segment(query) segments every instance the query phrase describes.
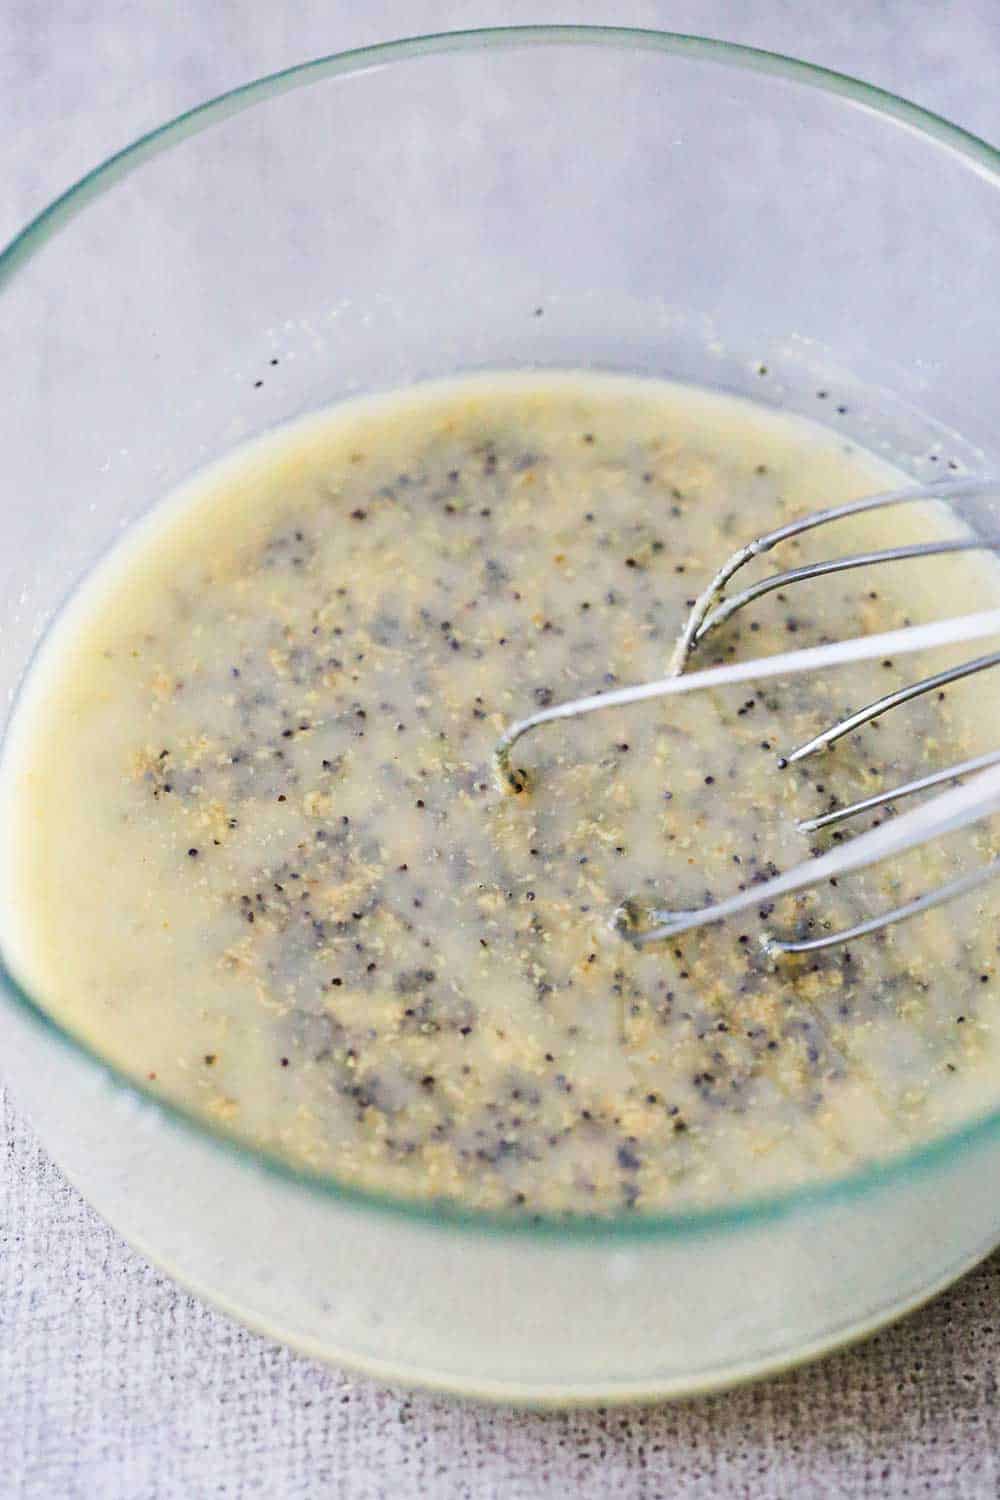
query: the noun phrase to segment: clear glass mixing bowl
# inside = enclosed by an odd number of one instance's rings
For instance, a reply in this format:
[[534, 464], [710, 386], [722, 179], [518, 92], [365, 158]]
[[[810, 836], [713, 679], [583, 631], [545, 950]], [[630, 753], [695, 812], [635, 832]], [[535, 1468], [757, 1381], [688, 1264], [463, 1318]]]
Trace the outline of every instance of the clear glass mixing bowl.
[[[0, 257], [6, 364], [0, 541], [0, 689], [9, 705], [39, 637], [74, 583], [136, 517], [191, 471], [260, 430], [348, 394], [484, 366], [603, 366], [702, 382], [828, 419], [917, 474], [937, 474], [950, 460], [996, 471], [1000, 457], [998, 250], [1000, 235], [1000, 159], [988, 146], [896, 98], [787, 59], [693, 38], [609, 29], [537, 28], [428, 38], [317, 61], [250, 85], [177, 119], [109, 161], [46, 210]], [[278, 1339], [391, 1379], [536, 1403], [651, 1398], [713, 1387], [805, 1357], [876, 1326], [956, 1276], [1000, 1238], [1000, 1112], [904, 1160], [830, 1186], [712, 1212], [588, 1226], [520, 1226], [395, 1204], [300, 1175], [230, 1143], [151, 1099], [76, 1043], [9, 976], [2, 987], [3, 1068], [49, 1149], [92, 1203], [134, 1243], [188, 1286]]]

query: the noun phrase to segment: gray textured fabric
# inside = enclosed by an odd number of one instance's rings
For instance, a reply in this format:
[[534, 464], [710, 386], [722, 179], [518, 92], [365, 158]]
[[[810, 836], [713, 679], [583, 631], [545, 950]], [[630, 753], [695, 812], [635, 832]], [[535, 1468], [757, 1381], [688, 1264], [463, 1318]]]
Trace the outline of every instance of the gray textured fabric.
[[[241, 1330], [179, 1290], [132, 1252], [79, 1200], [0, 1092], [0, 1500], [187, 1500], [191, 1497], [375, 1500], [565, 1497], [652, 1500], [656, 1497], [990, 1497], [1000, 1494], [1000, 1413], [997, 1402], [1000, 1263], [996, 1257], [927, 1309], [862, 1347], [752, 1388], [671, 1408], [543, 1416], [491, 1410], [391, 1391], [306, 1361]], [[616, 21], [718, 35], [804, 56], [898, 90], [994, 139], [1000, 137], [1000, 0], [913, 5], [910, 0], [755, 0], [619, 0], [613, 7], [590, 0], [367, 0], [300, 0], [289, 6], [222, 0], [208, 6], [157, 0], [3, 0], [0, 20], [0, 239], [103, 155], [169, 115], [236, 82], [319, 53], [419, 30], [544, 20]]]

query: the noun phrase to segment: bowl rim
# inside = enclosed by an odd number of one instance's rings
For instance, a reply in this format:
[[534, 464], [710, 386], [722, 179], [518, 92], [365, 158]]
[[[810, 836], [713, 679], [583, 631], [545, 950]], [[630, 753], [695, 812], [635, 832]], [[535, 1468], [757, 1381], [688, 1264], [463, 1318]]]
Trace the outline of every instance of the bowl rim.
[[[777, 53], [715, 39], [651, 29], [582, 25], [529, 25], [432, 33], [325, 55], [257, 78], [182, 112], [108, 157], [47, 205], [0, 252], [0, 291], [56, 234], [90, 203], [149, 160], [210, 126], [299, 87], [339, 77], [353, 76], [419, 57], [545, 46], [584, 46], [652, 53], [766, 74], [827, 94], [881, 117], [954, 154], [978, 176], [1000, 188], [1000, 151], [970, 132], [904, 98], [844, 74]], [[859, 1197], [887, 1185], [912, 1181], [971, 1148], [1000, 1138], [1000, 1106], [911, 1150], [819, 1183], [808, 1183], [766, 1195], [742, 1197], [733, 1204], [662, 1213], [607, 1217], [521, 1216], [381, 1193], [292, 1165], [274, 1153], [241, 1142], [125, 1074], [53, 1018], [7, 970], [0, 955], [0, 995], [35, 1028], [61, 1047], [75, 1064], [86, 1063], [109, 1086], [199, 1143], [222, 1150], [239, 1164], [257, 1169], [345, 1208], [370, 1210], [436, 1229], [578, 1242], [635, 1241], [758, 1227], [770, 1219]]]

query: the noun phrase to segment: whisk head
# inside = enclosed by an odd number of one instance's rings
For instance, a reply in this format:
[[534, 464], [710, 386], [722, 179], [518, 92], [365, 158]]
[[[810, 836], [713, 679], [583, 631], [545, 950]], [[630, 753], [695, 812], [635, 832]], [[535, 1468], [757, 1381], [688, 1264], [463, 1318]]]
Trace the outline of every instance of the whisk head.
[[[555, 705], [510, 726], [495, 747], [495, 769], [502, 789], [521, 795], [530, 791], [529, 772], [511, 765], [513, 746], [528, 732], [554, 721], [653, 698], [797, 672], [817, 672], [838, 665], [1000, 635], [1000, 609], [757, 659], [688, 672], [691, 657], [715, 630], [766, 594], [831, 574], [911, 559], [974, 550], [1000, 551], [1000, 536], [966, 535], [845, 556], [777, 572], [735, 594], [727, 592], [734, 577], [751, 560], [796, 537], [843, 518], [892, 506], [977, 496], [999, 488], [997, 479], [953, 479], [884, 493], [815, 512], [758, 537], [731, 555], [695, 602], [678, 638], [667, 678]], [[929, 802], [731, 898], [694, 910], [676, 910], [629, 898], [613, 914], [612, 925], [620, 936], [638, 946], [655, 943], [795, 891], [881, 861], [1000, 810], [1000, 748], [944, 768], [800, 824], [800, 831], [811, 832], [935, 788], [952, 785]], [[839, 739], [893, 709], [944, 686], [1000, 664], [1000, 650], [994, 650], [883, 695], [778, 758], [781, 769], [831, 746]], [[999, 859], [954, 879], [905, 904], [846, 929], [803, 940], [783, 940], [765, 931], [760, 940], [769, 955], [810, 952], [871, 934], [976, 888], [1000, 873]]]

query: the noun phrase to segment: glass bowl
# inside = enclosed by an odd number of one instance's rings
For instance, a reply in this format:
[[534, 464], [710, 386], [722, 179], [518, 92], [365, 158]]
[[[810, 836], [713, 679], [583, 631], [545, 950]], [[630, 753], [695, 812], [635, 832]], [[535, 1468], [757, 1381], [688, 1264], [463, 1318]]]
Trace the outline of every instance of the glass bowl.
[[[111, 159], [43, 212], [0, 257], [7, 367], [0, 551], [0, 689], [9, 708], [37, 641], [74, 584], [135, 518], [192, 471], [261, 430], [344, 396], [462, 370], [507, 366], [593, 366], [692, 380], [826, 418], [918, 475], [953, 462], [996, 470], [1000, 454], [998, 247], [1000, 236], [1000, 157], [982, 142], [894, 97], [791, 60], [697, 38], [566, 26], [453, 34], [325, 58], [259, 81], [180, 117]], [[45, 1144], [75, 1184], [130, 1241], [189, 1287], [254, 1327], [313, 1354], [394, 1380], [509, 1401], [556, 1404], [652, 1399], [713, 1388], [803, 1359], [872, 1329], [950, 1281], [1000, 1239], [1000, 1111], [905, 1158], [825, 1186], [705, 1212], [585, 1225], [513, 1223], [393, 1202], [288, 1170], [158, 1103], [77, 1043], [8, 975], [0, 999], [4, 1070]]]

